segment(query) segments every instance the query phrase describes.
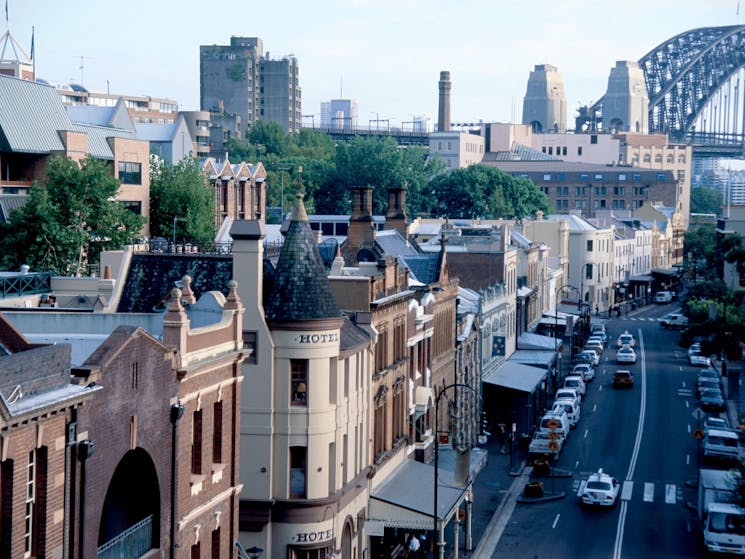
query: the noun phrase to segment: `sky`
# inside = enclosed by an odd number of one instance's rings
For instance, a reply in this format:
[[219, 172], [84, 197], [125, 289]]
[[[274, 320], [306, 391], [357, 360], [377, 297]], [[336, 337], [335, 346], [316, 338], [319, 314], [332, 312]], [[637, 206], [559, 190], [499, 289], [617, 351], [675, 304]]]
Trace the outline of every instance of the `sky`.
[[182, 110], [199, 110], [199, 45], [228, 44], [231, 36], [260, 37], [271, 58], [294, 55], [299, 61], [303, 112], [305, 124], [320, 122], [320, 102], [347, 97], [358, 101], [358, 124], [366, 126], [373, 120], [387, 120], [392, 127], [424, 114], [437, 121], [438, 81], [442, 69], [452, 73], [451, 122], [519, 122], [530, 71], [538, 64], [554, 64], [563, 78], [570, 124], [579, 106], [594, 102], [604, 94], [609, 73], [617, 60], [637, 60], [671, 37], [694, 28], [745, 23], [745, 1], [725, 0], [464, 0], [458, 2], [435, 0], [261, 0], [220, 0], [216, 2], [189, 0], [7, 0], [8, 21], [0, 20], [0, 34], [8, 29], [29, 53], [33, 27], [37, 76], [53, 84], [82, 83], [88, 90], [175, 99]]

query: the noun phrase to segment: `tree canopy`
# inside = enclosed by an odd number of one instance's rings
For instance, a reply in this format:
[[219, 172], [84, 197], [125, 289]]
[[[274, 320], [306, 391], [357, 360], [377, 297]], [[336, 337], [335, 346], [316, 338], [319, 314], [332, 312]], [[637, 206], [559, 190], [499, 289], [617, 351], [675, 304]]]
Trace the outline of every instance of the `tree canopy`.
[[691, 188], [690, 199], [690, 213], [710, 213], [718, 215], [721, 213], [722, 202], [720, 193], [714, 189], [703, 187]]
[[440, 174], [430, 181], [426, 188], [425, 198], [430, 202], [430, 213], [440, 217], [497, 219], [504, 218], [522, 218], [533, 214], [539, 210], [549, 214], [551, 209], [547, 197], [532, 183], [526, 179], [512, 176], [498, 169], [484, 165], [473, 165], [466, 168], [455, 169], [447, 173]]
[[81, 275], [88, 264], [97, 261], [101, 250], [118, 249], [139, 236], [145, 220], [115, 201], [121, 182], [112, 175], [107, 164], [89, 156], [78, 163], [71, 159], [57, 156], [49, 160], [46, 183], [34, 182], [30, 189], [27, 204], [12, 213], [0, 236], [0, 251], [3, 268], [18, 268], [21, 264], [63, 275]]
[[169, 238], [175, 233], [176, 238], [200, 242], [209, 242], [214, 240], [216, 229], [213, 193], [200, 169], [196, 158], [185, 158], [173, 166], [155, 157], [151, 157], [150, 168], [150, 228], [152, 237], [159, 236]]

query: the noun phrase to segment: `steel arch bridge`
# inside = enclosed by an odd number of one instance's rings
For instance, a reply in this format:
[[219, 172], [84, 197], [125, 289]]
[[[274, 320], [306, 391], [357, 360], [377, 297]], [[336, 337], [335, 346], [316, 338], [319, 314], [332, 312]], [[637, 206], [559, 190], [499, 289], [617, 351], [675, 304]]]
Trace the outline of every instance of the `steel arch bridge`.
[[[693, 29], [670, 38], [647, 53], [638, 62], [644, 73], [649, 100], [649, 132], [666, 133], [673, 141], [685, 141], [699, 146], [699, 151], [742, 153], [745, 139], [745, 25]], [[601, 98], [589, 111], [595, 112], [603, 105]]]

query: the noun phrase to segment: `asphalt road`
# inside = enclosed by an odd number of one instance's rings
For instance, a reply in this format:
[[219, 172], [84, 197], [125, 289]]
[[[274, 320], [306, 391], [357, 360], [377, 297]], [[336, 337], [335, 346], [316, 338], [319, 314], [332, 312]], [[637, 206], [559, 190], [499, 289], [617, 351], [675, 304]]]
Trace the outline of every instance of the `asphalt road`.
[[[677, 345], [680, 333], [662, 329], [656, 319], [678, 308], [676, 303], [649, 307], [629, 317], [607, 320], [606, 326], [611, 340], [582, 405], [582, 419], [567, 441], [557, 467], [571, 475], [564, 478], [542, 478], [546, 492], [567, 492], [562, 500], [517, 505], [498, 542], [492, 557], [540, 559], [589, 558], [636, 559], [640, 558], [673, 559], [702, 556], [701, 539], [695, 514], [685, 504], [696, 500], [696, 488], [686, 484], [697, 477], [697, 442], [692, 434], [697, 426], [695, 385], [696, 369], [688, 365], [686, 350]], [[580, 505], [576, 495], [580, 480], [601, 467], [622, 482], [622, 493], [615, 507], [606, 510], [589, 509]], [[626, 329], [637, 338], [637, 364], [616, 366], [614, 344], [616, 336]], [[636, 376], [633, 389], [613, 389], [611, 382], [615, 368], [630, 368]]]

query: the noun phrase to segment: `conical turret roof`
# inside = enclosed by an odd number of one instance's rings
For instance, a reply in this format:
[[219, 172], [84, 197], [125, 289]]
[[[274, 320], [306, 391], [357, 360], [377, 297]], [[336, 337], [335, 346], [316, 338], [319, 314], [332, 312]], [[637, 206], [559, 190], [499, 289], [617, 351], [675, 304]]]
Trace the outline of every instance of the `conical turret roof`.
[[323, 262], [317, 247], [314, 234], [309, 224], [303, 201], [303, 194], [298, 194], [284, 242], [277, 265], [276, 274], [268, 306], [265, 312], [269, 321], [288, 322], [334, 318], [342, 316], [336, 303]]

